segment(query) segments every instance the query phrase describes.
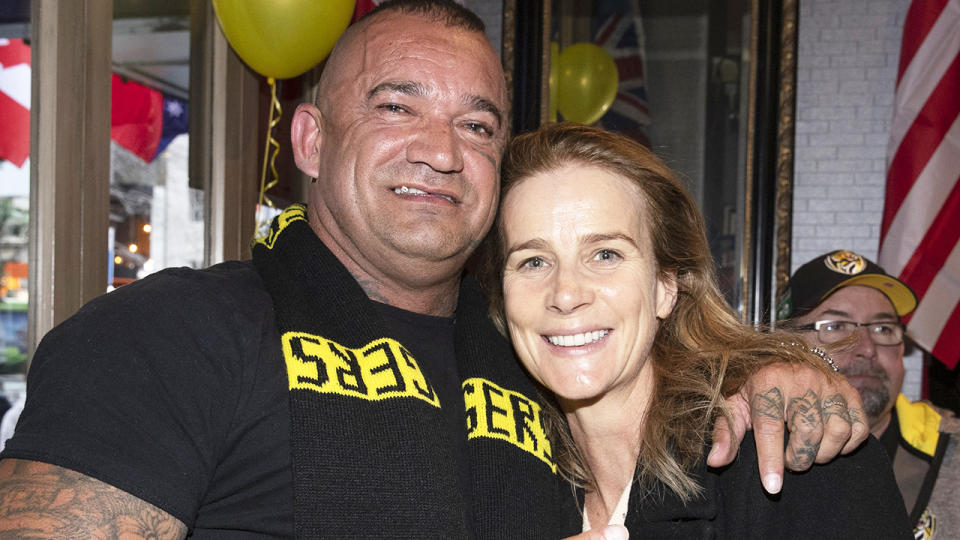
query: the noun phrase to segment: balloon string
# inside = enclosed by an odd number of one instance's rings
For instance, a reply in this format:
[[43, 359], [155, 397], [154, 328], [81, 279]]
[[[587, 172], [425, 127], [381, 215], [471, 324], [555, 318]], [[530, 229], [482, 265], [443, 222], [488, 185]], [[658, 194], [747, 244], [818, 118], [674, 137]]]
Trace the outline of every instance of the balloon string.
[[[278, 184], [278, 173], [275, 162], [277, 156], [279, 152], [279, 143], [273, 135], [274, 128], [279, 123], [282, 112], [282, 108], [276, 94], [276, 80], [272, 77], [268, 77], [268, 81], [271, 91], [271, 99], [262, 168], [257, 215], [257, 230], [262, 224], [262, 214], [265, 202], [271, 209], [276, 207], [266, 192]], [[268, 161], [271, 174], [271, 179], [267, 182], [267, 173]], [[271, 144], [274, 148], [271, 156], [270, 151]]]

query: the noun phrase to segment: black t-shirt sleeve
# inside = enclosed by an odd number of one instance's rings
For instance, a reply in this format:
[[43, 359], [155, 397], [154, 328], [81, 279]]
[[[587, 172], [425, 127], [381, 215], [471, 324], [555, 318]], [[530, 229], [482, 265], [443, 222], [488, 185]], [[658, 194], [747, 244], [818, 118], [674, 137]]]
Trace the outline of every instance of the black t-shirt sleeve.
[[775, 496], [766, 495], [760, 482], [755, 444], [752, 433], [748, 431], [736, 462], [720, 475], [725, 521], [724, 536], [731, 538], [824, 538], [901, 539], [912, 538], [908, 516], [894, 478], [892, 468], [880, 443], [872, 436], [851, 455], [837, 457], [827, 464], [817, 465], [802, 473], [786, 472], [781, 493]]
[[245, 367], [256, 362], [244, 356], [257, 355], [261, 323], [246, 306], [250, 300], [236, 295], [232, 276], [179, 269], [160, 273], [95, 299], [42, 339], [28, 374], [26, 404], [15, 433], [1, 456], [41, 461], [65, 467], [109, 483], [170, 513], [190, 527], [214, 472], [243, 398]]

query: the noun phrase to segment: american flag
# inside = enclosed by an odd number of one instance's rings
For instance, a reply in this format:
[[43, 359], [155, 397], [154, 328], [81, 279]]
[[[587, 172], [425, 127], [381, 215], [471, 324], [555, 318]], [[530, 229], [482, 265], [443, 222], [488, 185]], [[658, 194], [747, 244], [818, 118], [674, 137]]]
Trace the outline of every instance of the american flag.
[[646, 87], [646, 73], [644, 55], [644, 35], [638, 0], [608, 0], [599, 4], [597, 10], [599, 25], [595, 32], [594, 43], [606, 49], [616, 62], [619, 77], [618, 92], [608, 112], [601, 118], [600, 123], [607, 129], [623, 133], [648, 146], [650, 145], [648, 129], [651, 122]]
[[888, 151], [886, 198], [881, 230], [879, 263], [890, 273], [897, 276], [914, 290], [920, 300], [917, 309], [907, 321], [909, 331], [918, 344], [952, 369], [960, 359], [960, 0], [912, 0], [905, 20], [895, 99], [895, 110]]

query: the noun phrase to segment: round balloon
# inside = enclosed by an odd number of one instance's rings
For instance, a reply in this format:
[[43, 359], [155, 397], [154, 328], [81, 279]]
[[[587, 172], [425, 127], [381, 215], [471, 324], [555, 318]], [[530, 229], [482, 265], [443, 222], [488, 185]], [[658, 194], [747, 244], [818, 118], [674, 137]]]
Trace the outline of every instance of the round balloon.
[[248, 66], [263, 76], [283, 79], [297, 76], [310, 69], [325, 58], [352, 18], [356, 0], [213, 0], [213, 6], [221, 27], [231, 46]]
[[551, 42], [551, 47], [550, 66], [548, 84], [549, 93], [548, 114], [549, 121], [553, 122], [557, 122], [558, 92], [559, 51], [559, 44], [556, 42]]
[[559, 55], [558, 88], [558, 110], [566, 120], [587, 124], [593, 124], [603, 116], [615, 99], [619, 81], [616, 64], [608, 52], [603, 48], [591, 43], [576, 43], [564, 49]]

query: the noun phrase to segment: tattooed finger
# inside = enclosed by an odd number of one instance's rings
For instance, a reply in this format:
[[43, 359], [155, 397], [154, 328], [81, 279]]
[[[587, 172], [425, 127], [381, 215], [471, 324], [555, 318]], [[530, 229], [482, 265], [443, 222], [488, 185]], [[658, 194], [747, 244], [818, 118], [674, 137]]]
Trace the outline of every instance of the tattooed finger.
[[822, 406], [822, 415], [823, 423], [827, 424], [832, 417], [838, 417], [849, 425], [853, 425], [846, 401], [842, 394], [836, 394], [824, 399]]
[[865, 416], [861, 408], [849, 408], [848, 411], [850, 419], [852, 424], [859, 423], [867, 425]]
[[800, 470], [807, 468], [813, 463], [819, 450], [823, 427], [823, 423], [820, 412], [820, 398], [814, 390], [807, 390], [803, 397], [791, 399], [790, 404], [787, 409], [787, 420], [788, 428], [791, 434], [790, 448], [788, 450], [788, 457], [791, 469]]
[[753, 416], [770, 418], [778, 422], [783, 422], [784, 418], [784, 401], [779, 388], [774, 387], [767, 391], [762, 393], [756, 393], [751, 400], [751, 409]]

